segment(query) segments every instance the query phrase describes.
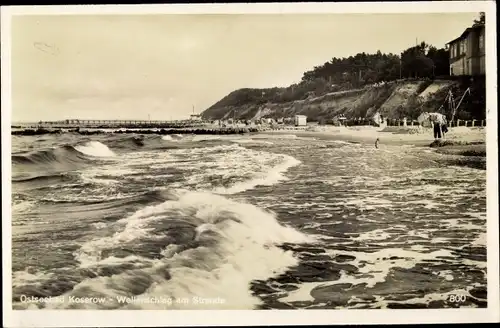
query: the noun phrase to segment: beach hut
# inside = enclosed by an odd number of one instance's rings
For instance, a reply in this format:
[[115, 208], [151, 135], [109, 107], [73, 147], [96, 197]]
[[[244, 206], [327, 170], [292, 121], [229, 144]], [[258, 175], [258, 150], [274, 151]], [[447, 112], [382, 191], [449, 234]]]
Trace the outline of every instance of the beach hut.
[[303, 115], [295, 115], [295, 126], [306, 126], [307, 124], [307, 116]]

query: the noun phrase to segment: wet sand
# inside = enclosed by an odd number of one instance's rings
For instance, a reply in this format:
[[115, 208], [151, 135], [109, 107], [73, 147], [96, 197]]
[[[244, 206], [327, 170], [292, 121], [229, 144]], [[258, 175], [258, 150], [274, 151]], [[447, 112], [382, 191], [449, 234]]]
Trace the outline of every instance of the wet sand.
[[[379, 128], [370, 126], [354, 127], [322, 127], [324, 126], [305, 129], [298, 129], [276, 130], [266, 131], [265, 134], [294, 134], [300, 137], [312, 137], [322, 139], [348, 141], [358, 143], [374, 143], [378, 137], [380, 144], [401, 145], [428, 146], [435, 140], [431, 129], [419, 129], [417, 134], [417, 128], [403, 128], [391, 127], [383, 130]], [[483, 128], [473, 128], [459, 127], [457, 128], [451, 128], [447, 134], [445, 140], [453, 141], [463, 143], [485, 143], [486, 139], [486, 130]]]

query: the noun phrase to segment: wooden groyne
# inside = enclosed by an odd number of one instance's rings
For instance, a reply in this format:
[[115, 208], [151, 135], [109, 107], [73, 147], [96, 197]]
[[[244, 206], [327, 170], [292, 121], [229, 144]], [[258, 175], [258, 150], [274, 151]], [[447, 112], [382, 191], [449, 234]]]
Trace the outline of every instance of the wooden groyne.
[[149, 129], [124, 129], [108, 131], [102, 130], [82, 130], [77, 128], [75, 129], [46, 129], [44, 128], [13, 130], [10, 135], [26, 136], [69, 133], [76, 133], [82, 135], [111, 134], [125, 134], [129, 133], [138, 134], [157, 134], [161, 135], [184, 134], [209, 135], [221, 135], [240, 134], [257, 132], [261, 131], [257, 128], [239, 127], [230, 127], [226, 128], [198, 128], [178, 129], [180, 128], [172, 129], [164, 129], [164, 128], [155, 130]]

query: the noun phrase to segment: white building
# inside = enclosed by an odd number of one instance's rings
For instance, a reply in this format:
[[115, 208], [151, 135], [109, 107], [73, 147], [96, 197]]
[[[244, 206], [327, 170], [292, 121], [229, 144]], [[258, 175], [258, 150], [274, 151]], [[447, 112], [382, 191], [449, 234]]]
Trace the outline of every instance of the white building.
[[192, 114], [191, 116], [190, 114], [190, 120], [193, 121], [200, 121], [202, 120], [201, 115], [196, 114]]
[[303, 115], [295, 115], [295, 126], [306, 126], [307, 124], [307, 116]]

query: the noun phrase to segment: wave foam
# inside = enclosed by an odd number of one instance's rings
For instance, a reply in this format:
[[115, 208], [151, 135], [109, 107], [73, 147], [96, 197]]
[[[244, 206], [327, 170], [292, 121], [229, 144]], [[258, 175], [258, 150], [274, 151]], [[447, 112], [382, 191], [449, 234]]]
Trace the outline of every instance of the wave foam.
[[108, 147], [100, 142], [96, 141], [90, 141], [83, 145], [75, 146], [75, 149], [80, 152], [84, 154], [96, 157], [114, 157], [115, 153], [108, 148]]
[[215, 189], [214, 192], [220, 194], [233, 194], [249, 190], [257, 186], [270, 186], [282, 181], [288, 180], [284, 173], [290, 168], [299, 165], [301, 162], [295, 158], [287, 155], [283, 155], [283, 159], [281, 163], [273, 167], [266, 171], [255, 174], [251, 179], [242, 182], [236, 183], [230, 187], [220, 187]]
[[178, 188], [189, 187], [198, 190], [210, 190], [215, 193], [220, 194], [232, 194], [242, 192], [253, 188], [257, 186], [270, 186], [288, 179], [284, 174], [289, 168], [299, 165], [302, 162], [291, 156], [245, 148], [236, 143], [229, 145], [223, 145], [207, 148], [183, 150], [179, 152], [173, 152], [173, 155], [179, 155], [183, 157], [189, 156], [190, 161], [184, 164], [182, 169], [190, 171], [186, 181], [179, 184]]
[[[189, 297], [220, 298], [225, 300], [224, 304], [198, 304], [204, 308], [251, 308], [260, 303], [259, 299], [251, 294], [248, 288], [249, 283], [255, 279], [266, 279], [284, 272], [289, 267], [299, 263], [291, 252], [280, 249], [275, 245], [284, 242], [301, 243], [311, 241], [309, 237], [290, 227], [280, 225], [273, 214], [250, 204], [232, 201], [222, 196], [204, 192], [178, 190], [171, 194], [172, 199], [158, 205], [147, 207], [120, 221], [119, 224], [125, 224], [124, 229], [111, 236], [90, 241], [83, 245], [79, 252], [75, 254], [83, 267], [88, 268], [116, 262], [116, 258], [101, 258], [103, 251], [113, 247], [122, 248], [124, 243], [138, 244], [142, 242], [165, 238], [165, 234], [175, 236], [181, 232], [168, 229], [155, 232], [154, 228], [167, 223], [172, 229], [176, 223], [181, 228], [192, 227], [192, 243], [196, 243], [197, 247], [189, 247], [185, 244], [169, 244], [164, 246], [163, 258], [156, 260], [142, 259], [150, 266], [139, 270], [128, 271], [108, 277], [100, 277], [85, 280], [75, 287], [69, 294], [74, 295], [84, 290], [88, 294], [90, 290], [100, 295], [104, 294], [112, 299], [121, 295], [132, 296], [127, 286], [140, 279], [145, 279], [152, 283], [141, 295], [141, 297], [173, 297], [177, 299]], [[162, 304], [143, 303], [126, 306], [134, 308], [159, 308]], [[197, 308], [194, 303], [177, 306], [181, 308]], [[177, 308], [174, 304], [166, 307], [164, 308]]]

